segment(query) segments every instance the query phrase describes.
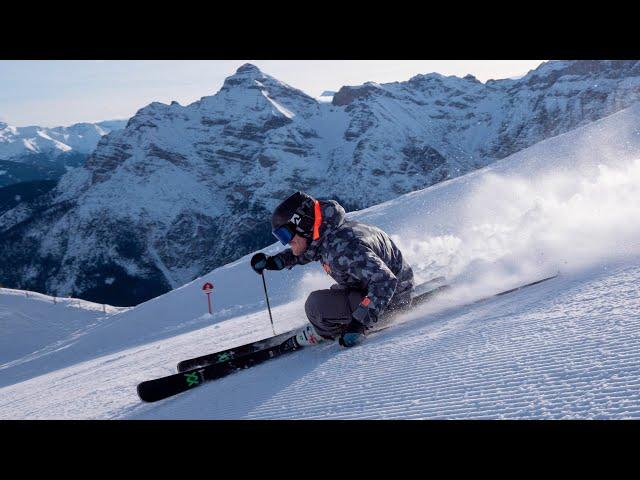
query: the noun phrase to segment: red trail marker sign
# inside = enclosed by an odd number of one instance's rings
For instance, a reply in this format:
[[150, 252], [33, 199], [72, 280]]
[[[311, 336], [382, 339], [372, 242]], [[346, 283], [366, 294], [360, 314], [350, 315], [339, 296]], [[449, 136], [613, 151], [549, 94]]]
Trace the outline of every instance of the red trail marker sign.
[[208, 306], [209, 314], [212, 314], [211, 298], [210, 297], [214, 287], [212, 283], [208, 282], [203, 285], [202, 290], [207, 294]]

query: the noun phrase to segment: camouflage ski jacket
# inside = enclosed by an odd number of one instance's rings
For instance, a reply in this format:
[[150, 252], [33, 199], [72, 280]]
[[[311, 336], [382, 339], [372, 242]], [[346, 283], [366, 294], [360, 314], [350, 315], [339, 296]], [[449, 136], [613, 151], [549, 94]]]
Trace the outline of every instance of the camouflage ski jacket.
[[344, 208], [334, 200], [320, 201], [322, 217], [318, 238], [310, 243], [306, 251], [301, 256], [295, 256], [289, 248], [276, 255], [282, 259], [285, 267], [290, 268], [296, 265], [301, 265], [314, 261], [320, 261], [326, 272], [342, 287], [359, 290], [369, 299], [368, 306], [370, 317], [367, 326], [378, 318], [387, 308], [408, 302], [414, 285], [412, 269], [404, 259], [401, 252], [387, 234], [379, 228], [354, 221], [346, 220]]

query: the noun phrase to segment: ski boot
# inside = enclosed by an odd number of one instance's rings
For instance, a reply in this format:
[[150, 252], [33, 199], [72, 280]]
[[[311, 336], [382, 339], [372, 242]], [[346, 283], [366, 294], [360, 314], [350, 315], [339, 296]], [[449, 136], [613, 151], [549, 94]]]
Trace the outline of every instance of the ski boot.
[[295, 337], [296, 343], [300, 346], [314, 345], [321, 342], [325, 340], [324, 337], [320, 336], [316, 331], [312, 324], [308, 324], [298, 332]]
[[309, 324], [300, 329], [296, 335], [286, 340], [280, 347], [284, 351], [295, 350], [302, 347], [310, 345], [315, 345], [323, 341], [325, 339], [317, 333], [313, 325]]

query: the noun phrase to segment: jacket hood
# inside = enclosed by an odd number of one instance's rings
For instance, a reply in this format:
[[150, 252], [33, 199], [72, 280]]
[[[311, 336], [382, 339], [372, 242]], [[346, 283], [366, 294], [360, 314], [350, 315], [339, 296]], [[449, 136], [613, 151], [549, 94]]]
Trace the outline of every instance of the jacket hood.
[[345, 222], [346, 213], [343, 207], [335, 200], [319, 200], [322, 214], [322, 221], [320, 231], [320, 240], [329, 231], [337, 228]]
[[340, 227], [345, 221], [345, 217], [346, 213], [343, 207], [337, 202], [333, 200], [319, 200], [322, 217], [319, 234], [319, 238], [311, 242], [306, 250], [302, 255], [309, 261], [313, 261], [316, 257], [319, 249], [326, 238], [326, 234]]

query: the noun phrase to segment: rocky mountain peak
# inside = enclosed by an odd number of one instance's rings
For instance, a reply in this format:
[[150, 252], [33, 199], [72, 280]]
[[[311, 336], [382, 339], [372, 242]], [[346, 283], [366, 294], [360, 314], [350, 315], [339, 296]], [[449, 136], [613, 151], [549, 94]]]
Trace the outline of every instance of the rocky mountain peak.
[[382, 93], [383, 89], [380, 85], [374, 82], [366, 82], [365, 84], [358, 86], [344, 86], [334, 95], [332, 103], [335, 106], [344, 106], [349, 104], [358, 99], [366, 99], [377, 93]]
[[257, 81], [264, 80], [266, 76], [259, 68], [252, 64], [247, 63], [238, 68], [234, 74], [226, 78], [221, 91], [229, 90], [235, 87], [256, 87], [255, 82]]
[[239, 67], [236, 72], [236, 75], [252, 75], [261, 76], [263, 75], [260, 69], [256, 66], [252, 64], [248, 63], [246, 63]]
[[556, 82], [563, 77], [575, 77], [579, 76], [584, 78], [591, 77], [618, 79], [626, 77], [635, 77], [640, 76], [640, 61], [636, 60], [568, 60], [566, 61], [553, 61], [545, 62], [522, 78], [520, 82], [529, 85], [541, 84], [546, 85], [550, 85]]

